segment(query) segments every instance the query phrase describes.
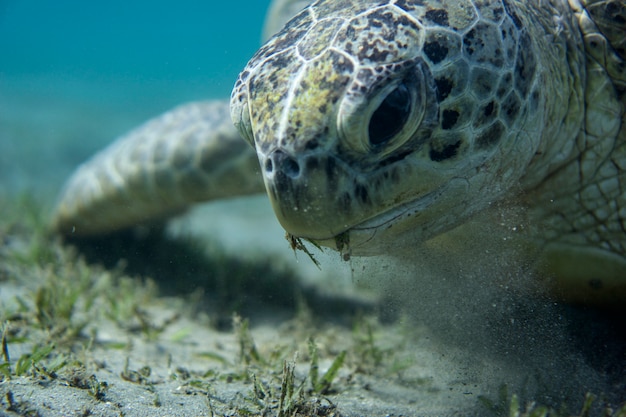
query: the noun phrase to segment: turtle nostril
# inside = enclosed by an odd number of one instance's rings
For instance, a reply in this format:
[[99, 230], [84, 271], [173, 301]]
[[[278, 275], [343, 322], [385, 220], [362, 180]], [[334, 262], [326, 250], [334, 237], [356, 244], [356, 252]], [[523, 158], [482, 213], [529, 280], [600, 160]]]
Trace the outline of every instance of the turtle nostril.
[[293, 158], [282, 151], [278, 150], [272, 153], [265, 163], [265, 170], [266, 174], [278, 173], [280, 172], [289, 178], [294, 179], [298, 177], [300, 173], [300, 167], [298, 162]]
[[289, 157], [287, 157], [282, 161], [281, 168], [282, 170], [288, 177], [292, 178], [296, 178], [299, 174], [300, 172], [300, 168], [298, 163], [293, 159]]

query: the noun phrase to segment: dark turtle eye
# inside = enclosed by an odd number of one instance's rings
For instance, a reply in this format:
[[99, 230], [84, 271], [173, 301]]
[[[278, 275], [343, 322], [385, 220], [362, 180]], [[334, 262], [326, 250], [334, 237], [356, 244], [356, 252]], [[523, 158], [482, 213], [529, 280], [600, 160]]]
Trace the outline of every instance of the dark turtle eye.
[[372, 147], [376, 147], [385, 143], [391, 139], [401, 131], [408, 119], [411, 111], [411, 94], [406, 85], [403, 83], [389, 93], [372, 115], [369, 124], [369, 142]]

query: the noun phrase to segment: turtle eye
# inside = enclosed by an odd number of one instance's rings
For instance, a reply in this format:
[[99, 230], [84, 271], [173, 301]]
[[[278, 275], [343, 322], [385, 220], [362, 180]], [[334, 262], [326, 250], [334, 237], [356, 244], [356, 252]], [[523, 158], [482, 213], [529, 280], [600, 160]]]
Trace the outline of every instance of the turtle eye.
[[411, 105], [412, 99], [411, 94], [407, 86], [403, 82], [387, 95], [374, 112], [370, 118], [368, 132], [370, 145], [374, 148], [380, 147], [401, 132], [411, 113]]

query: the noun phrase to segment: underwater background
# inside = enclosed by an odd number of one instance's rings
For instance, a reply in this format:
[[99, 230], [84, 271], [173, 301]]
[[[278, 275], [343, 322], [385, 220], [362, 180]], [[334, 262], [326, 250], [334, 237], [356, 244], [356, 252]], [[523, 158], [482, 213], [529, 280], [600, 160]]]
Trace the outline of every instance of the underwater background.
[[214, 2], [183, 0], [175, 2], [157, 1], [112, 2], [0, 0], [0, 195], [28, 192], [35, 193], [44, 200], [53, 201], [63, 182], [76, 166], [117, 137], [151, 117], [187, 101], [211, 98], [227, 98], [238, 73], [259, 46], [264, 17], [270, 1], [246, 0], [234, 2]]

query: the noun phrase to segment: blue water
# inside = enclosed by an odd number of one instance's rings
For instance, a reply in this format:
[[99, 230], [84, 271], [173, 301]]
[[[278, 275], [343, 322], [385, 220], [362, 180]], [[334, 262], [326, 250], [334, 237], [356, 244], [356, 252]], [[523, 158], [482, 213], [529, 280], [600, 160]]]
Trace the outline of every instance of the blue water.
[[0, 0], [0, 180], [1, 191], [35, 190], [44, 194], [54, 195], [64, 179], [76, 165], [117, 136], [148, 118], [186, 101], [209, 98], [228, 97], [236, 76], [260, 44], [261, 31], [268, 0], [243, 0], [236, 2], [216, 2], [181, 0], [176, 2], [154, 1], [133, 1], [88, 2], [75, 0], [50, 1], [18, 0]]

